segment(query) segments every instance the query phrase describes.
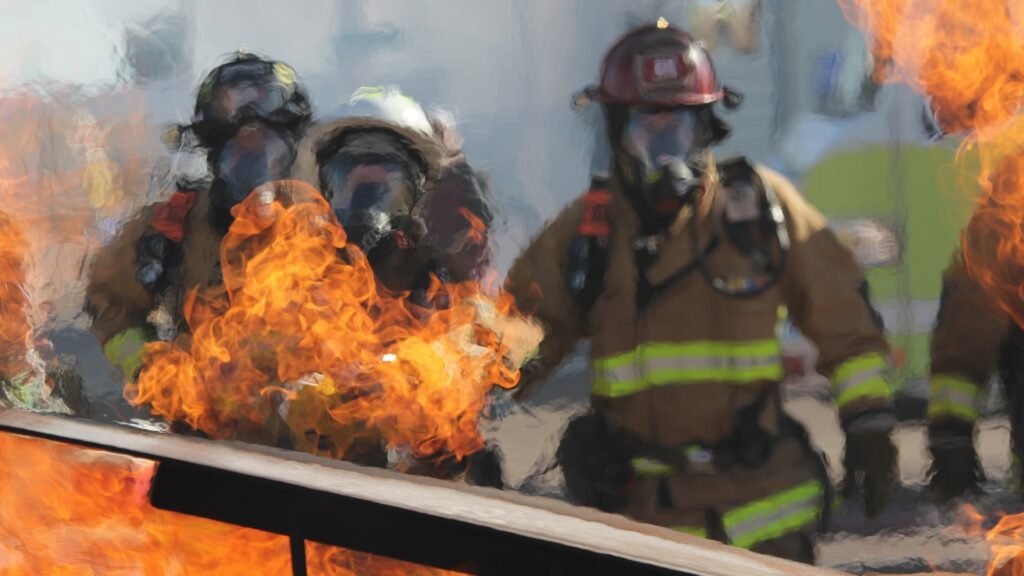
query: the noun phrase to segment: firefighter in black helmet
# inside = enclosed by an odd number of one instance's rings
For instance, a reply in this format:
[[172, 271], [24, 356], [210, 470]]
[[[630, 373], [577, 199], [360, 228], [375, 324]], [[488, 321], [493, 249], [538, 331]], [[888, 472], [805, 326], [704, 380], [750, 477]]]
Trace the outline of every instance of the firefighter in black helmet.
[[239, 51], [231, 60], [211, 70], [199, 87], [192, 123], [178, 128], [175, 143], [205, 150], [209, 178], [198, 181], [181, 179], [168, 200], [144, 207], [138, 217], [124, 225], [119, 237], [98, 254], [93, 263], [86, 298], [93, 320], [92, 329], [103, 345], [106, 356], [131, 380], [142, 365], [141, 354], [144, 343], [155, 340], [171, 341], [186, 328], [182, 315], [182, 298], [188, 289], [220, 284], [219, 246], [231, 220], [231, 209], [260, 185], [289, 177], [299, 141], [312, 118], [310, 101], [294, 70], [287, 64]]

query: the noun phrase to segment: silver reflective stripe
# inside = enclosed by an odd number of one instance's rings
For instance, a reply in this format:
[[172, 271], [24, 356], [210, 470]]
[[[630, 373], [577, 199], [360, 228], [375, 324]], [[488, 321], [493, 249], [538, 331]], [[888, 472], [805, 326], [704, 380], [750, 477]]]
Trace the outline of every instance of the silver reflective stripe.
[[811, 480], [797, 486], [728, 511], [723, 517], [723, 525], [732, 545], [745, 548], [749, 548], [761, 542], [767, 541], [804, 528], [819, 518], [824, 492], [824, 485], [816, 480]]
[[710, 357], [692, 357], [656, 358], [648, 359], [645, 366], [648, 372], [663, 370], [695, 370], [718, 369], [742, 369], [773, 366], [779, 363], [778, 355], [771, 356], [751, 357], [724, 356]]
[[883, 376], [885, 368], [884, 366], [880, 366], [871, 368], [853, 375], [845, 380], [836, 383], [837, 395], [841, 395], [845, 392], [859, 385], [864, 383], [873, 378]]
[[933, 374], [931, 380], [928, 413], [930, 419], [951, 416], [972, 422], [980, 418], [979, 407], [982, 402], [983, 390], [968, 379], [956, 375], [944, 374]]
[[605, 368], [597, 368], [597, 377], [614, 382], [622, 382], [635, 380], [639, 380], [642, 376], [642, 372], [637, 364], [633, 363], [609, 369]]
[[730, 356], [678, 357], [645, 358], [643, 364], [635, 363], [626, 364], [613, 368], [596, 367], [598, 377], [615, 382], [621, 382], [637, 380], [648, 374], [656, 371], [671, 370], [703, 370], [765, 368], [777, 366], [780, 362], [778, 354], [767, 356], [756, 356], [752, 357]]
[[936, 402], [940, 402], [952, 403], [967, 408], [974, 409], [977, 395], [966, 391], [949, 387], [943, 387], [932, 395], [931, 401]]
[[[815, 497], [789, 504], [779, 509], [773, 514], [769, 516], [754, 518], [740, 524], [726, 528], [731, 542], [741, 542], [747, 545], [752, 545], [764, 540], [771, 539], [801, 528], [817, 518], [821, 502], [820, 494]], [[771, 536], [764, 538], [758, 538], [753, 542], [745, 542], [759, 532], [772, 528], [774, 524], [785, 522], [788, 518], [801, 519], [809, 519], [805, 521], [799, 521], [798, 525], [792, 526], [779, 524], [779, 532], [773, 531]]]

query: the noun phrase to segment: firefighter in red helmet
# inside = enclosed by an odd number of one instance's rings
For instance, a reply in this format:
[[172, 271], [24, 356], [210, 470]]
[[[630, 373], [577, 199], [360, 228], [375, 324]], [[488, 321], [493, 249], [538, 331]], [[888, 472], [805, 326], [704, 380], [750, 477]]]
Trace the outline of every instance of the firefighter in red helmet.
[[890, 388], [885, 377], [888, 351], [879, 319], [868, 302], [865, 278], [850, 253], [827, 228], [825, 219], [780, 175], [740, 158], [717, 162], [709, 149], [729, 133], [712, 108], [716, 103], [735, 108], [740, 96], [719, 84], [707, 52], [686, 33], [661, 20], [622, 36], [605, 57], [599, 85], [585, 94], [603, 106], [610, 152], [606, 174], [596, 174], [590, 190], [551, 221], [515, 261], [506, 284], [522, 310], [534, 313], [547, 329], [537, 362], [524, 370], [523, 392], [550, 372], [581, 337], [591, 339], [593, 412], [570, 422], [558, 453], [568, 492], [575, 501], [769, 554], [809, 562], [814, 560], [813, 534], [823, 521], [830, 490], [822, 458], [813, 450], [802, 427], [786, 415], [780, 401], [780, 346], [774, 335], [781, 305], [820, 350], [818, 369], [834, 381], [837, 408], [847, 437], [845, 489], [851, 494], [863, 487], [868, 514], [878, 512], [896, 475]]

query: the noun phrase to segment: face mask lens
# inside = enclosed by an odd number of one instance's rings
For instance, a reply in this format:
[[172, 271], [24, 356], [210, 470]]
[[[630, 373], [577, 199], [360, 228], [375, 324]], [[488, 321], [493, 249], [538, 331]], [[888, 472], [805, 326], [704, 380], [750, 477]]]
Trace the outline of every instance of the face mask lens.
[[257, 124], [242, 127], [226, 144], [216, 160], [214, 167], [219, 192], [214, 200], [225, 207], [229, 207], [240, 202], [254, 189], [261, 184], [288, 177], [294, 157], [294, 150], [283, 137], [274, 130], [264, 125]]
[[373, 163], [362, 162], [340, 155], [325, 164], [321, 172], [322, 185], [337, 214], [353, 215], [371, 211], [390, 212], [401, 207], [405, 197], [406, 179], [405, 174], [400, 164], [391, 162]]
[[625, 134], [625, 144], [628, 150], [634, 154], [648, 167], [657, 167], [667, 163], [670, 158], [685, 159], [696, 143], [696, 116], [692, 110], [685, 108], [671, 110], [651, 112], [634, 110], [629, 112]]

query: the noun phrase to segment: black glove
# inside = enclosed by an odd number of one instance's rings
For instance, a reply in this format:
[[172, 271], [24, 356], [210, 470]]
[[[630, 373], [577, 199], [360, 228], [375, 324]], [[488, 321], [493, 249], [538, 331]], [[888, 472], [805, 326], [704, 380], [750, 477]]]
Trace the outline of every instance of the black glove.
[[848, 498], [863, 488], [865, 503], [865, 511], [868, 517], [875, 517], [886, 505], [889, 493], [896, 481], [898, 473], [897, 450], [891, 439], [891, 434], [896, 419], [890, 411], [874, 411], [858, 415], [843, 422], [843, 427], [846, 434], [846, 444], [844, 458], [845, 475], [842, 488], [843, 497]]
[[137, 267], [136, 276], [137, 280], [149, 291], [156, 291], [164, 284], [166, 267], [165, 262], [172, 251], [171, 241], [159, 233], [147, 233], [139, 238], [136, 244], [136, 263]]
[[607, 512], [618, 512], [626, 505], [629, 492], [635, 478], [630, 457], [617, 447], [608, 423], [601, 415], [591, 412], [574, 418], [567, 427], [556, 454], [556, 459], [562, 470], [567, 491], [576, 504], [598, 508]]
[[986, 479], [975, 449], [973, 439], [973, 424], [956, 419], [950, 419], [937, 423], [929, 425], [929, 450], [932, 456], [932, 463], [929, 473], [929, 490], [936, 499], [943, 502], [969, 493], [981, 493], [980, 486]]

